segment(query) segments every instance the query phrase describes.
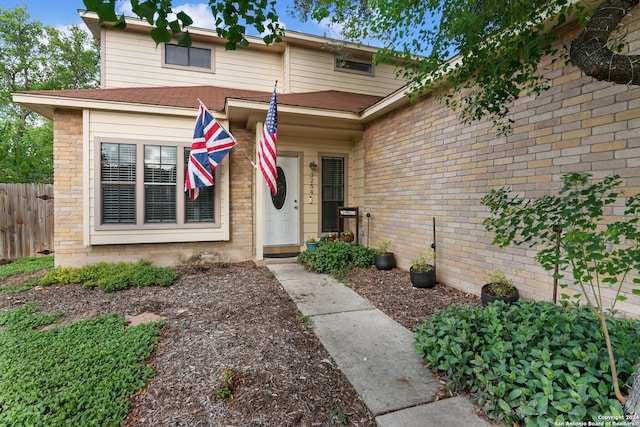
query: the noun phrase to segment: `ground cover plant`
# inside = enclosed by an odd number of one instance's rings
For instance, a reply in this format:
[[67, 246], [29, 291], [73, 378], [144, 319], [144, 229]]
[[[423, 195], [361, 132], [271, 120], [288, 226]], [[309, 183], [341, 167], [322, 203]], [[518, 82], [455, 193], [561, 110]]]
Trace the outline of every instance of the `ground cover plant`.
[[15, 261], [0, 265], [0, 279], [8, 277], [16, 274], [33, 272], [54, 267], [54, 256], [46, 256], [44, 257], [23, 257]]
[[[200, 261], [177, 266], [178, 277], [172, 286], [133, 286], [117, 292], [107, 293], [97, 289], [88, 289], [79, 284], [33, 287], [23, 292], [0, 294], [0, 312], [19, 308], [27, 301], [35, 301], [41, 313], [65, 313], [59, 324], [68, 324], [77, 319], [93, 319], [113, 313], [134, 316], [146, 313], [159, 315], [166, 319], [161, 336], [161, 343], [147, 360], [157, 372], [141, 391], [129, 395], [130, 408], [123, 420], [116, 424], [124, 427], [222, 425], [248, 426], [253, 425], [285, 426], [338, 425], [338, 414], [348, 417], [347, 425], [375, 426], [376, 422], [350, 383], [303, 319], [287, 293], [266, 267], [251, 262], [235, 263], [208, 263]], [[226, 395], [225, 384], [231, 393], [230, 397], [218, 398], [218, 393]], [[83, 426], [92, 424], [71, 422], [64, 425]], [[9, 283], [9, 279], [0, 280], [0, 288]]]
[[[112, 314], [79, 321], [67, 326], [52, 325], [62, 314], [37, 314], [38, 307], [32, 302], [8, 311], [0, 312], [0, 408], [0, 426], [35, 425], [58, 426], [76, 425], [80, 426], [119, 426], [127, 413], [129, 406], [128, 396], [141, 389], [154, 373], [152, 368], [143, 364], [157, 345], [160, 331], [160, 323], [149, 323], [127, 328], [123, 315]], [[41, 329], [50, 325], [54, 327]]]
[[[509, 186], [494, 190], [482, 198], [482, 204], [490, 208], [490, 215], [483, 222], [487, 230], [495, 232], [494, 244], [504, 247], [510, 245], [527, 245], [537, 250], [536, 259], [547, 271], [557, 269], [553, 276], [558, 280], [570, 276], [579, 292], [572, 295], [562, 294], [563, 299], [573, 298], [579, 303], [586, 302], [586, 306], [594, 313], [602, 329], [604, 342], [607, 348], [614, 392], [619, 401], [625, 405], [627, 398], [620, 389], [617, 375], [613, 341], [609, 339], [607, 318], [615, 314], [616, 303], [628, 299], [623, 294], [623, 286], [635, 294], [639, 294], [640, 274], [640, 196], [624, 196], [622, 179], [617, 175], [609, 176], [598, 182], [591, 180], [591, 175], [584, 173], [569, 173], [562, 176], [563, 185], [558, 195], [550, 194], [531, 200], [512, 194]], [[611, 215], [615, 206], [624, 207], [624, 217], [619, 219]], [[614, 292], [613, 296], [607, 295], [610, 290]], [[560, 287], [567, 287], [565, 282]]]
[[66, 267], [57, 268], [47, 273], [40, 279], [39, 284], [43, 286], [58, 284], [82, 284], [87, 288], [99, 287], [107, 292], [111, 292], [124, 289], [130, 286], [170, 286], [178, 276], [173, 268], [152, 266], [150, 262], [142, 260], [135, 263], [113, 263], [101, 262], [84, 266], [80, 268]]
[[[446, 375], [449, 389], [468, 392], [475, 396], [489, 418], [500, 421], [507, 426], [515, 425], [532, 426], [567, 425], [571, 422], [601, 422], [603, 416], [624, 421], [624, 412], [621, 403], [613, 397], [612, 382], [607, 351], [602, 345], [603, 333], [596, 315], [591, 310], [565, 304], [561, 306], [546, 302], [529, 301], [510, 305], [495, 301], [484, 309], [458, 306], [451, 306], [434, 314], [415, 329], [415, 347], [430, 367]], [[637, 321], [608, 318], [607, 322], [617, 361], [619, 380], [631, 387], [636, 362], [640, 356], [640, 325]]]
[[340, 280], [353, 267], [366, 267], [372, 265], [374, 261], [375, 250], [356, 244], [351, 244], [335, 240], [337, 241], [321, 241], [315, 250], [307, 250], [299, 254], [298, 260], [308, 265], [310, 271], [318, 273], [328, 273]]
[[[43, 270], [54, 268], [54, 256], [46, 256], [44, 257], [23, 257], [16, 260], [0, 264], [0, 280], [12, 277], [20, 276], [15, 284], [4, 285], [0, 287], [0, 293], [15, 293], [30, 289], [38, 284], [39, 274], [32, 275], [29, 273], [36, 273]], [[24, 280], [20, 280], [23, 276], [31, 276]]]

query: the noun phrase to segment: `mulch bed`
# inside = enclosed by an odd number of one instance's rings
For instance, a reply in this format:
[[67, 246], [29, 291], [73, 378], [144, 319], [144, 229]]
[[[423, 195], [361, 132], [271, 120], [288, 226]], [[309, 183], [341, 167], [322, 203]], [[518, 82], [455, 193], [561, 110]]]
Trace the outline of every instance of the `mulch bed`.
[[[158, 372], [144, 390], [131, 397], [131, 409], [124, 425], [129, 427], [157, 425], [168, 426], [375, 426], [376, 422], [345, 377], [311, 330], [304, 325], [295, 306], [286, 292], [265, 267], [257, 267], [253, 262], [186, 265], [179, 267], [179, 276], [173, 287], [132, 288], [109, 295], [98, 289], [88, 290], [79, 285], [40, 287], [18, 293], [0, 293], [0, 310], [6, 310], [29, 301], [36, 301], [43, 312], [65, 312], [65, 322], [111, 313], [134, 315], [150, 312], [164, 316], [166, 320], [160, 345], [149, 361]], [[373, 267], [353, 269], [346, 277], [345, 283], [399, 323], [411, 329], [434, 311], [454, 303], [480, 306], [479, 298], [440, 284], [431, 289], [416, 289], [411, 286], [408, 273], [400, 270], [380, 271]], [[233, 394], [228, 398], [217, 397], [225, 372], [231, 373]], [[15, 279], [0, 281], [0, 286], [15, 285]], [[348, 424], [340, 424], [347, 417]]]
[[391, 270], [378, 270], [373, 266], [364, 268], [357, 267], [348, 272], [344, 280], [355, 291], [365, 298], [373, 305], [407, 328], [411, 330], [435, 312], [454, 304], [481, 307], [481, 301], [479, 297], [442, 284], [438, 282], [433, 288], [425, 289], [413, 287], [410, 281], [408, 272], [395, 268]]

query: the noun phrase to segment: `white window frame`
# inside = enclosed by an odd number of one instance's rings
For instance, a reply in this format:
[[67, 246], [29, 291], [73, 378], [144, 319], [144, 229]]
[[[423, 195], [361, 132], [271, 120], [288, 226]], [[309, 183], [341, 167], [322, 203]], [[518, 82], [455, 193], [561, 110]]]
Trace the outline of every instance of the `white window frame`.
[[210, 51], [210, 64], [209, 68], [200, 67], [196, 66], [187, 66], [174, 64], [170, 64], [166, 62], [166, 44], [177, 46], [177, 43], [162, 43], [161, 52], [161, 66], [165, 68], [183, 70], [204, 72], [207, 73], [215, 73], [214, 46], [201, 43], [193, 43], [191, 47], [196, 48], [205, 49]]
[[[348, 155], [345, 153], [319, 153], [320, 164], [318, 197], [319, 199], [319, 207], [320, 211], [319, 216], [319, 229], [321, 233], [333, 233], [338, 231], [337, 229], [324, 231], [324, 218], [325, 214], [324, 210], [323, 183], [323, 168], [322, 166], [325, 158], [338, 158], [342, 159], [343, 173], [343, 189], [342, 187], [343, 195], [343, 199], [342, 204], [348, 204]], [[337, 219], [337, 210], [335, 213]]]
[[[364, 59], [360, 58], [345, 58], [335, 54], [334, 59], [334, 71], [350, 73], [368, 76], [375, 76], [375, 71], [373, 63], [371, 60]], [[370, 68], [369, 72], [357, 70], [346, 68], [340, 66], [340, 62], [349, 62], [368, 65]]]
[[[229, 178], [228, 155], [214, 170], [214, 222], [186, 222], [185, 204], [187, 196], [184, 191], [184, 184], [185, 156], [181, 155], [185, 147], [190, 147], [190, 144], [162, 141], [100, 137], [95, 137], [93, 147], [94, 152], [93, 195], [93, 221], [90, 236], [90, 244], [141, 243], [159, 243], [201, 241], [229, 241]], [[135, 224], [102, 224], [101, 143], [131, 144], [136, 146], [136, 217]], [[144, 206], [144, 145], [158, 145], [173, 146], [177, 148], [178, 154], [176, 169], [176, 223], [145, 223]], [[223, 195], [228, 200], [222, 200]]]

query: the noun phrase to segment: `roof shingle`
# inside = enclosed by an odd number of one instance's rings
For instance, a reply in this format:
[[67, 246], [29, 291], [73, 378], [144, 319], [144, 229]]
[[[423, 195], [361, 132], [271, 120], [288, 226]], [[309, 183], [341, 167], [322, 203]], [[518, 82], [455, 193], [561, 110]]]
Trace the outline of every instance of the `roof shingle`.
[[[90, 100], [118, 102], [187, 108], [197, 108], [199, 98], [211, 111], [222, 111], [225, 107], [226, 100], [230, 98], [248, 101], [254, 101], [269, 104], [271, 93], [267, 92], [235, 89], [210, 86], [187, 86], [185, 87], [149, 87], [98, 89], [39, 91], [30, 91], [25, 93], [36, 95], [41, 95]], [[383, 97], [331, 90], [325, 91], [298, 93], [278, 94], [278, 105], [285, 105], [359, 113], [368, 107], [382, 99]]]

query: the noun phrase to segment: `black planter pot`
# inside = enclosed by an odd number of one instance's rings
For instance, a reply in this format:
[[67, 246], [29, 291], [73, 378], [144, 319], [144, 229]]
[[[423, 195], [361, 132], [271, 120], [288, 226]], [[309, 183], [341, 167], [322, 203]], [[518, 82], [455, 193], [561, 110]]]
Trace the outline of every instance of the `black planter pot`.
[[430, 271], [426, 272], [420, 271], [414, 271], [411, 267], [410, 272], [410, 280], [413, 286], [419, 288], [433, 288], [436, 284], [436, 271], [434, 266]]
[[503, 301], [509, 304], [513, 303], [519, 300], [519, 293], [517, 289], [515, 289], [515, 294], [510, 296], [505, 297], [493, 296], [486, 292], [486, 288], [490, 285], [485, 283], [481, 290], [481, 301], [484, 308], [490, 303], [496, 301]]
[[374, 264], [378, 270], [390, 270], [396, 267], [396, 262], [395, 257], [393, 253], [387, 253], [383, 254], [376, 254], [374, 258]]

